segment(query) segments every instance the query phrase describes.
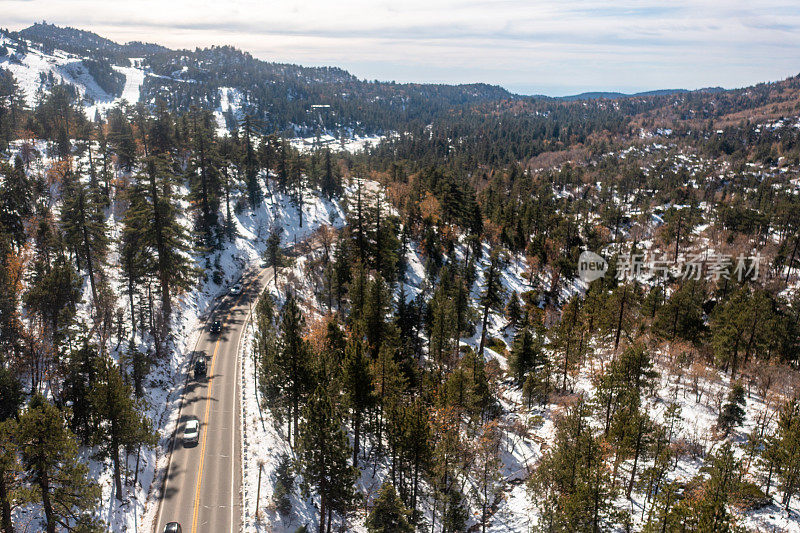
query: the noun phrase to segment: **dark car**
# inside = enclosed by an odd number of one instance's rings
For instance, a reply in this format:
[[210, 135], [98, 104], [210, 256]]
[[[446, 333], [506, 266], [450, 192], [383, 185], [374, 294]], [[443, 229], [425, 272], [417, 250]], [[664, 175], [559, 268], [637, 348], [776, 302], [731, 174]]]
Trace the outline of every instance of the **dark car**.
[[211, 325], [210, 328], [210, 332], [213, 334], [217, 334], [221, 332], [222, 326], [220, 321], [218, 320], [214, 320]]
[[171, 522], [166, 525], [166, 526], [164, 530], [164, 533], [182, 533], [182, 529], [180, 524], [177, 522]]
[[194, 374], [195, 378], [205, 377], [207, 372], [207, 365], [206, 361], [204, 357], [200, 357], [195, 361], [194, 366]]

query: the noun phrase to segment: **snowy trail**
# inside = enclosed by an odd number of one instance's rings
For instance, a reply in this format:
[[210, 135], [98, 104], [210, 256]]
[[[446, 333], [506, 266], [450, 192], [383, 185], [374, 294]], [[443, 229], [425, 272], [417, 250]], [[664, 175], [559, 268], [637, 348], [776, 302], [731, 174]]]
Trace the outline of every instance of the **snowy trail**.
[[135, 67], [114, 67], [116, 71], [120, 72], [126, 76], [125, 85], [119, 100], [125, 100], [129, 103], [135, 103], [139, 101], [141, 87], [144, 81], [145, 73], [143, 70]]

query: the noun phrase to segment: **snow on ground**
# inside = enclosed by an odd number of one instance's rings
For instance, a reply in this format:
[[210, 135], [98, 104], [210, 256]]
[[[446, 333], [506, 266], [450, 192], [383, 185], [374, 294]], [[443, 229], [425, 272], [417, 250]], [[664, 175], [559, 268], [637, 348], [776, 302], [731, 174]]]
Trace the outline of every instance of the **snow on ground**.
[[45, 53], [35, 48], [28, 48], [26, 52], [21, 51], [18, 43], [6, 37], [0, 37], [0, 45], [5, 46], [9, 53], [0, 57], [0, 68], [9, 69], [25, 93], [26, 103], [30, 106], [35, 105], [37, 92], [43, 85], [43, 80], [51, 77], [55, 83], [64, 83], [74, 86], [82, 99], [86, 101], [85, 112], [90, 119], [94, 119], [94, 114], [98, 110], [102, 113], [124, 100], [130, 103], [138, 102], [141, 86], [147, 73], [140, 67], [141, 59], [131, 59], [131, 66], [121, 66], [113, 65], [112, 68], [126, 77], [121, 97], [115, 98], [101, 89], [83, 64], [81, 57], [57, 49], [51, 53]]
[[[125, 76], [125, 83], [120, 97], [100, 102], [86, 107], [85, 113], [90, 119], [94, 119], [96, 110], [103, 114], [123, 101], [133, 105], [139, 101], [141, 87], [147, 74], [142, 68], [135, 66], [123, 67], [114, 65], [112, 68]], [[140, 64], [140, 60], [136, 59], [131, 59], [132, 65]]]
[[[315, 512], [312, 499], [294, 495], [292, 520], [284, 523], [279, 514], [269, 504], [275, 479], [275, 472], [282, 454], [292, 454], [287, 441], [276, 425], [270, 413], [262, 407], [257, 389], [255, 363], [253, 357], [253, 330], [251, 321], [241, 344], [242, 386], [242, 461], [243, 469], [242, 492], [243, 507], [242, 518], [244, 531], [293, 531], [303, 524], [315, 524]], [[290, 246], [301, 242], [323, 225], [341, 227], [344, 223], [344, 212], [338, 202], [332, 202], [306, 190], [301, 228], [298, 208], [286, 197], [267, 193], [264, 202], [254, 213], [250, 220], [239, 218], [239, 231], [253, 239], [263, 241], [272, 229], [280, 230], [283, 244]], [[297, 257], [291, 270], [298, 281], [303, 279], [303, 267], [308, 257]], [[314, 293], [300, 281], [298, 286], [291, 287], [305, 300]], [[284, 294], [276, 288], [274, 284], [269, 284], [267, 288], [277, 303], [284, 301]], [[255, 503], [259, 493], [259, 468], [261, 472], [260, 504]], [[287, 274], [282, 271], [281, 278]]]
[[[292, 456], [282, 428], [277, 428], [270, 412], [259, 403], [252, 347], [253, 332], [251, 327], [243, 344], [242, 360], [243, 420], [243, 530], [248, 531], [290, 532], [305, 524], [313, 528], [318, 518], [313, 498], [303, 498], [296, 487], [291, 499], [293, 512], [286, 518], [279, 516], [271, 500], [278, 464], [283, 453]], [[521, 391], [503, 382], [499, 399], [504, 411], [502, 425], [505, 430], [502, 443], [502, 475], [507, 482], [502, 499], [488, 532], [529, 531], [533, 518], [531, 504], [524, 481], [528, 476], [530, 468], [541, 455], [541, 444], [546, 438], [528, 433], [529, 417], [540, 416], [542, 421], [537, 430], [547, 437], [553, 431], [552, 420], [541, 415], [550, 412], [550, 406], [530, 413], [522, 407]], [[405, 284], [406, 295], [409, 299], [426, 289], [427, 277], [423, 259], [415, 243], [411, 243], [406, 257], [407, 265]], [[388, 472], [389, 464], [384, 460], [375, 464], [362, 459], [360, 466], [362, 474], [358, 482], [360, 493], [367, 494], [366, 509], [370, 506]], [[524, 260], [513, 257], [505, 266], [502, 276], [504, 286], [519, 293], [531, 288], [522, 274], [525, 268]], [[506, 321], [493, 312], [491, 317], [489, 336], [505, 337]], [[365, 509], [359, 509], [347, 522], [347, 531], [364, 531]], [[314, 302], [313, 293], [299, 281], [292, 289], [300, 292], [304, 302]], [[424, 497], [419, 507], [425, 520], [430, 520], [431, 512], [430, 502]], [[488, 245], [479, 266], [479, 284], [488, 265]], [[471, 338], [462, 339], [462, 343], [477, 349], [480, 338], [479, 332]], [[487, 348], [487, 358], [495, 358], [505, 368], [505, 356]], [[269, 291], [279, 304], [283, 299], [283, 294], [270, 284]], [[304, 279], [302, 264], [295, 264], [294, 279]], [[259, 468], [261, 472], [260, 500], [257, 506]], [[376, 182], [365, 183], [366, 188], [380, 187]], [[356, 186], [351, 184], [345, 194], [353, 194]], [[310, 313], [321, 315], [322, 304]], [[477, 515], [473, 509], [470, 523], [475, 523]], [[429, 493], [423, 481], [422, 495]], [[476, 290], [474, 296], [476, 305], [480, 292]]]
[[220, 105], [214, 112], [214, 116], [217, 123], [217, 131], [218, 135], [222, 136], [229, 133], [228, 121], [227, 118], [229, 116], [237, 120], [241, 118], [241, 108], [243, 96], [239, 89], [228, 87], [219, 87]]
[[[178, 314], [181, 318], [180, 333], [192, 331], [192, 335], [179, 333], [178, 337], [186, 339], [181, 349], [177, 350], [173, 359], [178, 359], [172, 366], [173, 382], [166, 384], [175, 391], [175, 401], [165, 408], [161, 417], [166, 423], [160, 424], [159, 469], [162, 476], [167, 464], [166, 452], [177, 421], [177, 394], [187, 373], [191, 350], [201, 330], [204, 319], [230, 284], [239, 279], [244, 269], [257, 263], [265, 248], [267, 238], [272, 230], [281, 230], [283, 243], [288, 244], [304, 239], [323, 224], [342, 225], [343, 214], [339, 206], [311, 191], [306, 191], [306, 198], [303, 209], [303, 226], [300, 227], [298, 210], [289, 197], [279, 194], [272, 195], [264, 189], [264, 200], [255, 210], [245, 209], [234, 216], [236, 235], [234, 242], [228, 244], [218, 254], [224, 281], [217, 286], [210, 277], [195, 291], [187, 295]], [[158, 487], [152, 486], [150, 493], [144, 524], [152, 528], [158, 502], [154, 499]], [[250, 468], [245, 468], [245, 480], [253, 469], [251, 463], [242, 461]], [[204, 268], [205, 258], [198, 258], [197, 267]], [[244, 409], [249, 404], [245, 393], [242, 401]], [[243, 450], [247, 446], [248, 438], [243, 438]], [[242, 347], [252, 343], [242, 340]], [[212, 259], [212, 264], [216, 264], [216, 259]]]
[[376, 146], [386, 138], [385, 136], [376, 135], [370, 136], [356, 136], [340, 138], [338, 139], [329, 134], [302, 138], [294, 138], [290, 140], [290, 144], [295, 148], [302, 152], [307, 152], [319, 148], [328, 147], [334, 151], [343, 151], [351, 153], [356, 153], [364, 150], [368, 148]]
[[[177, 420], [178, 394], [186, 374], [190, 351], [198, 337], [202, 320], [231, 282], [238, 278], [245, 267], [258, 260], [270, 231], [280, 229], [284, 246], [302, 241], [322, 224], [343, 225], [345, 215], [340, 203], [327, 201], [311, 191], [305, 191], [302, 221], [291, 198], [264, 189], [264, 199], [254, 211], [246, 208], [233, 216], [237, 237], [208, 259], [222, 271], [222, 282], [215, 285], [210, 276], [176, 303], [175, 340], [170, 356], [152, 369], [146, 384], [147, 412], [160, 432], [157, 449], [141, 451], [136, 486], [119, 505], [114, 498], [110, 464], [102, 464], [89, 458], [90, 450], [83, 450], [93, 478], [100, 480], [103, 494], [102, 516], [113, 531], [146, 531], [154, 516], [156, 486], [151, 483], [166, 465], [166, 450]], [[290, 450], [280, 429], [276, 429], [269, 412], [260, 408], [252, 352], [252, 329], [242, 343], [243, 521], [245, 531], [293, 531], [304, 523], [314, 524], [316, 512], [312, 498], [304, 498], [294, 491], [292, 522], [285, 522], [269, 504], [279, 457]], [[556, 404], [524, 409], [520, 391], [508, 381], [502, 381], [498, 399], [503, 409], [502, 473], [507, 482], [500, 504], [490, 523], [489, 531], [529, 531], [536, 518], [524, 481], [553, 437], [553, 420], [560, 407]], [[657, 397], [651, 399], [651, 412], [657, 417], [669, 401], [679, 403], [684, 423], [680, 438], [701, 444], [706, 454], [718, 444], [713, 432], [718, 410], [713, 402], [728, 389], [720, 375], [713, 370], [697, 381], [702, 392], [699, 399], [689, 375], [676, 378], [662, 365]], [[788, 514], [774, 504], [743, 516], [743, 524], [755, 529], [800, 533], [800, 503], [796, 500]], [[406, 289], [409, 299], [425, 289], [427, 282], [424, 258], [415, 243], [410, 244], [407, 257]], [[507, 291], [519, 294], [532, 289], [524, 257], [510, 256], [500, 276]], [[499, 313], [491, 313], [488, 336], [505, 344], [506, 350], [494, 345], [486, 350], [487, 359], [495, 359], [503, 369], [513, 333]], [[733, 440], [740, 444], [755, 425], [758, 414], [767, 408], [767, 400], [752, 392], [748, 399], [746, 424], [734, 432]], [[378, 464], [374, 478], [371, 465], [364, 465], [359, 483], [363, 491], [373, 494], [385, 475], [385, 465]], [[682, 457], [673, 476], [688, 479], [698, 474], [701, 461]], [[487, 265], [489, 246], [484, 244], [482, 258], [478, 265], [478, 281], [472, 295], [475, 308]], [[562, 300], [583, 291], [586, 286], [575, 280], [563, 280]], [[584, 368], [575, 385], [578, 391], [591, 392], [591, 368]], [[120, 214], [115, 203], [107, 217], [113, 237], [120, 233]], [[620, 500], [617, 504], [641, 511], [643, 496], [635, 491], [632, 501]], [[123, 97], [137, 95], [141, 80], [127, 78]], [[296, 279], [303, 280], [303, 266], [309, 257], [299, 257], [293, 269]], [[347, 526], [353, 531], [363, 531], [363, 511]], [[460, 341], [476, 349], [480, 338], [478, 330], [473, 336]], [[301, 280], [297, 288], [313, 302], [313, 291]], [[255, 513], [259, 469], [262, 473], [259, 513]], [[535, 273], [534, 284], [548, 286], [549, 281], [544, 273]], [[110, 275], [122, 295], [118, 270], [111, 268]], [[22, 523], [28, 523], [36, 513], [18, 511]], [[194, 257], [199, 268], [209, 270], [205, 257]], [[48, 166], [47, 156], [34, 164], [34, 171]], [[128, 468], [135, 469], [137, 456], [128, 456]], [[271, 286], [274, 297], [280, 302], [284, 296]], [[40, 154], [48, 153], [45, 144], [36, 144]], [[420, 507], [428, 518], [429, 508]], [[81, 312], [85, 315], [89, 308], [85, 304]], [[117, 264], [112, 255], [108, 264]]]
[[[195, 267], [207, 273], [194, 290], [176, 297], [172, 331], [172, 345], [167, 358], [154, 363], [144, 384], [145, 414], [153, 423], [158, 435], [158, 445], [153, 449], [142, 449], [140, 454], [133, 453], [127, 457], [127, 466], [131, 473], [124, 482], [126, 495], [120, 503], [115, 497], [111, 463], [93, 460], [91, 448], [81, 450], [82, 457], [89, 467], [91, 477], [100, 483], [102, 496], [99, 514], [113, 532], [138, 532], [152, 529], [157, 507], [156, 494], [167, 464], [170, 439], [176, 427], [181, 390], [187, 375], [192, 352], [202, 330], [205, 318], [233, 282], [239, 278], [246, 267], [257, 262], [265, 247], [266, 238], [274, 228], [281, 231], [283, 242], [287, 245], [303, 240], [323, 224], [343, 225], [344, 214], [340, 206], [306, 190], [301, 228], [298, 210], [289, 197], [271, 193], [265, 189], [263, 202], [254, 210], [246, 208], [237, 213], [233, 207], [239, 198], [235, 193], [231, 199], [235, 238], [209, 257], [194, 255]], [[115, 293], [121, 296], [118, 305], [125, 314], [124, 323], [130, 324], [126, 292], [120, 273], [116, 246], [112, 246], [109, 253], [107, 273]], [[112, 240], [120, 237], [123, 212], [117, 202], [112, 202], [106, 220]], [[31, 173], [45, 172], [52, 163], [45, 141], [37, 141], [34, 148], [42, 156], [33, 162]], [[36, 508], [18, 508], [15, 512], [21, 523], [38, 522], [41, 513]], [[84, 298], [78, 312], [81, 319], [88, 322], [91, 313], [88, 280], [84, 279]], [[128, 347], [127, 337], [117, 344], [112, 338], [111, 355], [117, 359]], [[182, 203], [182, 224], [188, 228], [191, 224], [188, 202], [184, 199]], [[220, 284], [215, 284], [210, 273], [211, 268], [219, 268], [222, 274]], [[7, 158], [12, 159], [24, 143], [13, 142]], [[147, 350], [148, 344], [137, 334], [136, 345], [141, 352]], [[87, 164], [80, 159], [76, 164]]]

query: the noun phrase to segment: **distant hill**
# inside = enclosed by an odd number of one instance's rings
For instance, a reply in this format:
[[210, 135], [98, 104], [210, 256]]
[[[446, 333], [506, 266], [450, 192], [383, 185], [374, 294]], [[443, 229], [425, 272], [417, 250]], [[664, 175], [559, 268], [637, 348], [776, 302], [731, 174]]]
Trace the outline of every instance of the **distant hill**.
[[[674, 120], [703, 120], [730, 115], [737, 119], [750, 117], [755, 108], [759, 117], [789, 112], [798, 92], [798, 78], [732, 90], [713, 87], [696, 90], [666, 89], [627, 94], [619, 92], [587, 92], [558, 98], [516, 95], [499, 86], [481, 83], [454, 85], [366, 81], [338, 67], [313, 67], [264, 61], [231, 46], [174, 50], [156, 44], [137, 42], [121, 44], [88, 31], [40, 22], [18, 32], [5, 32], [7, 54], [0, 56], [0, 68], [10, 69], [24, 84], [31, 98], [37, 91], [55, 83], [75, 84], [88, 106], [104, 99], [104, 110], [122, 100], [153, 105], [162, 103], [172, 110], [185, 111], [195, 106], [215, 111], [219, 127], [235, 127], [247, 115], [258, 130], [306, 137], [319, 133], [372, 135], [395, 131], [422, 131], [431, 124], [498, 115], [498, 111], [542, 117], [569, 115], [571, 103], [615, 100], [619, 104], [613, 114], [599, 102], [595, 105], [601, 124], [622, 124], [625, 116], [639, 115]], [[778, 108], [766, 108], [777, 101]]]
[[[135, 42], [120, 44], [91, 32], [42, 22], [9, 34], [9, 38], [29, 42], [42, 53], [52, 55], [57, 49], [72, 54], [86, 64], [108, 62], [117, 70], [131, 68], [131, 58], [137, 58], [136, 68], [143, 70], [143, 79], [136, 97], [141, 102], [152, 104], [161, 101], [174, 110], [187, 110], [194, 105], [229, 114], [224, 120], [229, 124], [246, 114], [259, 129], [311, 136], [321, 130], [331, 132], [341, 130], [363, 134], [380, 133], [397, 129], [410, 122], [428, 123], [442, 114], [479, 103], [521, 98], [498, 86], [480, 83], [456, 85], [383, 82], [360, 80], [345, 70], [334, 67], [308, 67], [264, 61], [238, 49], [228, 46], [189, 50], [172, 50], [159, 45]], [[104, 74], [102, 86], [113, 87], [113, 94], [120, 94], [119, 80], [111, 80], [110, 66]], [[236, 100], [236, 110], [226, 103], [230, 95]], [[31, 78], [38, 80], [41, 76], [34, 72]], [[19, 50], [27, 48], [20, 43]]]
[[578, 94], [561, 97], [559, 99], [567, 101], [605, 99], [617, 99], [635, 97], [660, 96], [664, 95], [684, 93], [689, 92], [687, 89], [664, 89], [662, 90], [656, 90], [634, 93], [610, 92], [586, 92]]
[[62, 27], [41, 22], [12, 34], [17, 37], [40, 43], [45, 51], [62, 50], [74, 54], [84, 56], [101, 56], [109, 59], [129, 57], [134, 57], [168, 51], [169, 49], [163, 46], [149, 43], [133, 42], [125, 44], [120, 44], [100, 36], [95, 33], [70, 27]]

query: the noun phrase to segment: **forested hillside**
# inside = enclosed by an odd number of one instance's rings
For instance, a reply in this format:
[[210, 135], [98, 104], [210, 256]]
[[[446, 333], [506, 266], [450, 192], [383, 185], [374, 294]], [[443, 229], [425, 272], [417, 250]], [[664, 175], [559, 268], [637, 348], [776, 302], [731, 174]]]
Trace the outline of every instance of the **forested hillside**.
[[[239, 355], [242, 369], [242, 517], [244, 531], [800, 531], [800, 373], [800, 96], [797, 78], [732, 91], [658, 92], [627, 97], [575, 99], [521, 97], [487, 85], [450, 86], [359, 81], [343, 70], [267, 63], [230, 47], [178, 51], [139, 43], [119, 45], [88, 32], [38, 24], [19, 33], [3, 32], [0, 62], [0, 517], [3, 531], [145, 531], [153, 527], [160, 471], [176, 424], [176, 406], [203, 316], [245, 269], [272, 269], [274, 276], [254, 306]], [[350, 153], [335, 142], [296, 144], [296, 137], [368, 135], [384, 135], [380, 144]], [[584, 251], [597, 253], [606, 275], [586, 277]], [[90, 78], [60, 73], [78, 62]], [[30, 79], [20, 75], [47, 68], [53, 75]]]

